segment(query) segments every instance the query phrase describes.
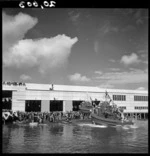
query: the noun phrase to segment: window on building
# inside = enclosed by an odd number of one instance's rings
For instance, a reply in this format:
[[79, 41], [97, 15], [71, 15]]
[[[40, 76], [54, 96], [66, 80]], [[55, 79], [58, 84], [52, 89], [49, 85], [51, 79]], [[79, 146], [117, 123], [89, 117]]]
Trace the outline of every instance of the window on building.
[[134, 101], [148, 101], [148, 96], [136, 96], [135, 94], [134, 99]]
[[113, 100], [116, 101], [126, 101], [126, 96], [124, 95], [113, 95]]
[[127, 108], [125, 106], [121, 106], [118, 108], [125, 109]]
[[148, 109], [148, 107], [145, 107], [137, 106], [133, 108], [140, 110], [143, 109]]

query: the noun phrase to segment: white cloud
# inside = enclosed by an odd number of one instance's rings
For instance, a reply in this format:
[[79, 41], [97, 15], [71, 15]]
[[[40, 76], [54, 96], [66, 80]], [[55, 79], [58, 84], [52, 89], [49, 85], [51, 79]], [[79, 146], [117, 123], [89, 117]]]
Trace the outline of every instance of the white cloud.
[[126, 65], [127, 65], [138, 63], [142, 61], [140, 59], [139, 61], [138, 55], [134, 53], [130, 54], [132, 55], [126, 55], [122, 56], [122, 57], [120, 62]]
[[104, 72], [100, 71], [96, 71], [93, 73], [97, 74], [101, 74], [100, 75]]
[[3, 11], [2, 17], [3, 21], [2, 23], [3, 39], [3, 51], [7, 52], [9, 48], [15, 44], [20, 40], [24, 38], [25, 34], [25, 33], [36, 25], [38, 21], [37, 18], [34, 18], [29, 15], [22, 13], [17, 14], [19, 15], [13, 16], [8, 15], [4, 12]]
[[20, 79], [25, 81], [26, 80], [31, 80], [31, 77], [27, 75], [23, 74], [20, 76]]
[[60, 67], [67, 62], [67, 60], [71, 52], [71, 48], [73, 45], [73, 44], [77, 42], [77, 38], [75, 38], [71, 39], [71, 38], [64, 35], [58, 35], [58, 36], [51, 38], [45, 38], [37, 40], [27, 39], [25, 40], [21, 40], [15, 45], [11, 48], [10, 47], [9, 55], [4, 55], [3, 61], [5, 66], [15, 66], [19, 68], [24, 67], [29, 67], [38, 66], [40, 71], [40, 72], [44, 72], [47, 69], [55, 67]]
[[145, 90], [145, 88], [144, 87], [140, 87], [135, 90]]
[[105, 73], [99, 76], [94, 77], [95, 81], [103, 82], [104, 84], [108, 84], [112, 85], [117, 84], [133, 84], [148, 83], [148, 71], [147, 69], [143, 70], [138, 69], [130, 68], [130, 71], [126, 72], [111, 72]]
[[[48, 38], [34, 39], [23, 39], [24, 36], [26, 32], [30, 29], [37, 23], [37, 19], [35, 19], [27, 15], [21, 13], [13, 17], [11, 15], [11, 17], [4, 14], [4, 20], [3, 18], [5, 25], [7, 22], [9, 26], [13, 25], [10, 32], [10, 30], [8, 30], [7, 34], [6, 31], [7, 25], [6, 28], [2, 30], [4, 31], [3, 35], [4, 41], [3, 40], [5, 47], [7, 44], [7, 49], [3, 50], [3, 62], [4, 66], [11, 67], [23, 68], [34, 67], [36, 66], [41, 73], [44, 73], [50, 69], [56, 67], [61, 67], [67, 63], [69, 55], [70, 55], [72, 46], [78, 41], [77, 37], [71, 39], [71, 38], [63, 34], [64, 35], [58, 35], [54, 37]], [[15, 36], [14, 40], [15, 40], [15, 42], [11, 42], [11, 47], [8, 41], [10, 35], [10, 40]], [[19, 35], [16, 35], [12, 33], [13, 36], [11, 36], [11, 32], [14, 32]], [[27, 22], [22, 22], [25, 20]]]
[[90, 80], [90, 78], [88, 78], [85, 76], [81, 76], [81, 74], [77, 73], [76, 73], [72, 75], [69, 75], [69, 79], [70, 81], [79, 82], [89, 82]]

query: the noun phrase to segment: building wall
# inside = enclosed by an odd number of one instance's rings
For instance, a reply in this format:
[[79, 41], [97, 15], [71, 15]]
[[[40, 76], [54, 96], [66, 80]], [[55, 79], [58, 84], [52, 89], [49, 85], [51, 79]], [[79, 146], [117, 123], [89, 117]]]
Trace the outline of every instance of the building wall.
[[25, 111], [25, 91], [24, 90], [21, 90], [17, 91], [13, 91], [12, 94], [12, 110], [17, 111], [17, 110], [24, 111]]
[[50, 101], [48, 100], [42, 100], [41, 103], [41, 112], [49, 112], [50, 110]]
[[134, 108], [137, 107], [148, 107], [148, 101], [134, 101], [134, 97], [135, 95], [142, 96], [149, 96], [146, 94], [134, 94], [128, 93], [130, 94], [115, 93], [111, 93], [111, 97], [112, 99], [112, 95], [126, 95], [126, 101], [115, 101], [113, 102], [117, 104], [117, 106], [121, 107], [119, 106], [124, 107], [125, 105], [126, 109], [124, 110], [125, 114], [127, 112], [131, 113], [133, 112], [137, 113], [140, 112], [147, 113], [148, 111], [148, 109], [138, 110]]
[[[11, 86], [3, 86], [3, 90], [13, 90], [12, 95], [12, 110], [17, 110], [24, 111], [25, 109], [25, 100], [41, 100], [42, 102], [41, 107], [41, 111], [49, 111], [49, 106], [50, 108], [49, 101], [52, 100], [63, 100], [63, 111], [68, 111], [72, 110], [72, 101], [79, 101], [90, 100], [90, 98], [94, 101], [96, 98], [98, 101], [105, 100], [105, 90], [102, 92], [91, 92], [81, 91], [76, 91], [70, 90], [72, 91], [55, 90], [49, 91], [51, 90], [44, 90], [48, 88], [43, 88], [43, 90], [39, 90], [35, 90], [35, 88], [30, 87], [30, 90], [24, 88], [26, 87], [16, 86], [17, 87]], [[123, 107], [125, 106], [127, 108], [123, 111], [126, 112], [141, 112], [145, 113], [148, 112], [148, 109], [144, 109], [140, 110], [134, 108], [136, 107], [148, 107], [148, 101], [134, 101], [134, 95], [143, 96], [148, 96], [148, 93], [142, 92], [141, 93], [134, 91], [132, 94], [131, 91], [129, 93], [124, 90], [122, 91], [123, 92], [114, 90], [108, 92], [108, 93], [112, 99], [113, 97], [113, 95], [125, 95], [126, 97], [126, 101], [114, 101], [117, 105]]]
[[63, 102], [63, 112], [70, 111], [72, 111], [73, 107], [72, 105], [72, 101], [70, 100], [66, 100], [64, 101]]

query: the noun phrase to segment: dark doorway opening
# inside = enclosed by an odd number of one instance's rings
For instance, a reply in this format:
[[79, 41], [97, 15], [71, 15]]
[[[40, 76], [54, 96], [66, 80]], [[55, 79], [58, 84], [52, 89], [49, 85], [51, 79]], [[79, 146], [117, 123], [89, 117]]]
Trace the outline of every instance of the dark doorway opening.
[[50, 103], [50, 111], [63, 111], [63, 101], [61, 100], [51, 100]]
[[79, 111], [79, 105], [84, 101], [73, 101], [73, 111]]
[[12, 108], [12, 91], [2, 91], [2, 109], [6, 109], [11, 110]]
[[25, 103], [25, 111], [28, 112], [41, 112], [41, 100], [26, 100]]

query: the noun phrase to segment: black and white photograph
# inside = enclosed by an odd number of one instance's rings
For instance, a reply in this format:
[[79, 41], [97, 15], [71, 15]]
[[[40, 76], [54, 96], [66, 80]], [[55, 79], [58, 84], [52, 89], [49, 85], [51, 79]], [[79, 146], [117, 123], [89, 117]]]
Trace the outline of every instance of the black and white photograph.
[[32, 1], [18, 1], [18, 7], [6, 7], [2, 8], [2, 108], [2, 153], [37, 153], [59, 154], [66, 153], [83, 153], [87, 154], [102, 153], [148, 153], [148, 23], [149, 17], [148, 12], [148, 8], [104, 8], [90, 7], [86, 8], [70, 7], [63, 8], [57, 6], [57, 1]]

